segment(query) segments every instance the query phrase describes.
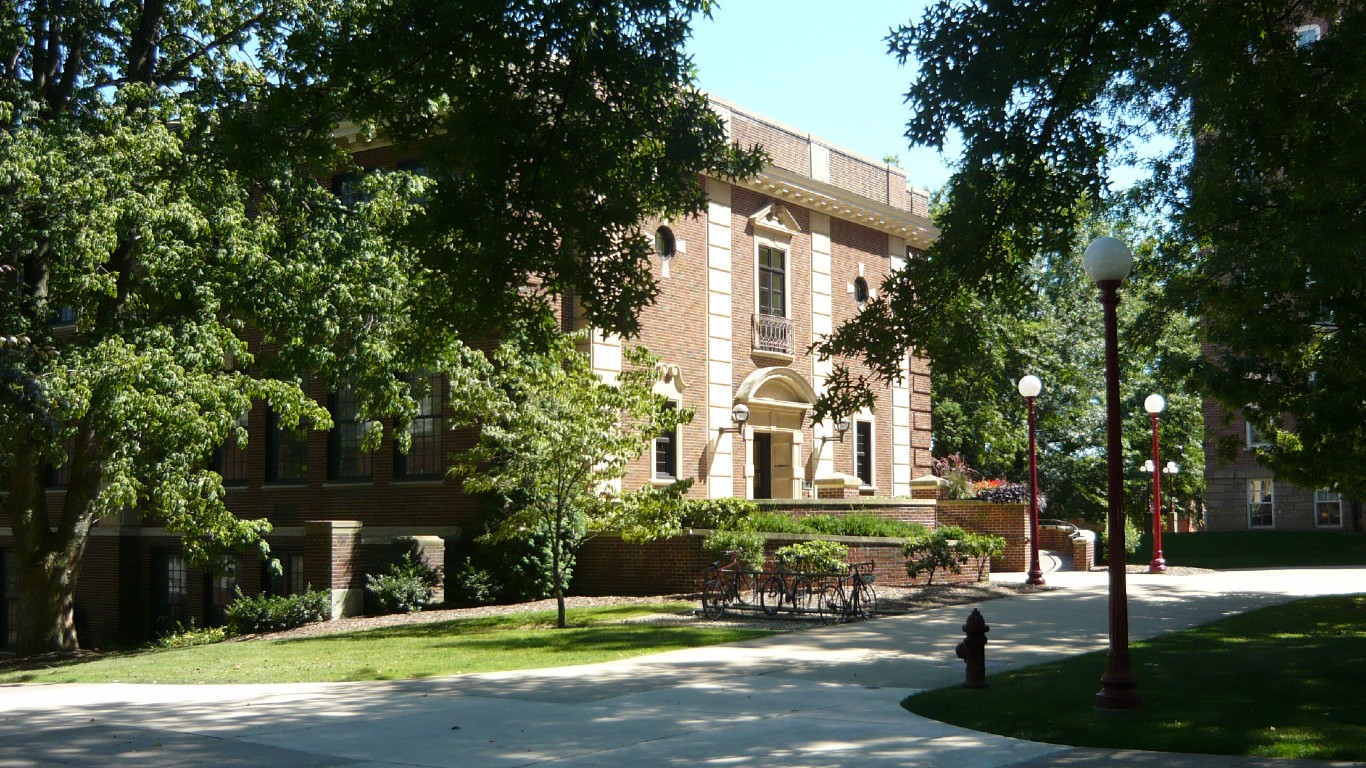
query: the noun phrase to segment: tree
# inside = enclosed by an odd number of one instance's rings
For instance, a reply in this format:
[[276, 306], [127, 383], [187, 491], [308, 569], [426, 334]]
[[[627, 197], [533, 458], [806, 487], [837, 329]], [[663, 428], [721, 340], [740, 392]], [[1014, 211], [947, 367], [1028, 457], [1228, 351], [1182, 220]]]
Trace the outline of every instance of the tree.
[[[939, 242], [890, 280], [877, 301], [820, 347], [823, 354], [860, 354], [883, 376], [894, 376], [906, 351], [926, 352], [938, 365], [978, 351], [966, 336], [984, 302], [1018, 306], [1035, 286], [1029, 271], [1039, 254], [1065, 252], [1085, 215], [1101, 202], [1124, 199], [1142, 211], [1161, 235], [1150, 267], [1163, 278], [1162, 298], [1149, 306], [1149, 328], [1166, 316], [1198, 316], [1212, 352], [1195, 374], [1202, 388], [1233, 409], [1253, 402], [1252, 419], [1279, 436], [1266, 461], [1312, 485], [1339, 484], [1344, 491], [1366, 492], [1361, 449], [1366, 446], [1366, 382], [1355, 362], [1366, 351], [1359, 298], [1366, 289], [1359, 234], [1365, 221], [1363, 126], [1352, 118], [1366, 103], [1366, 8], [1362, 3], [1303, 1], [1224, 3], [1181, 0], [1116, 4], [1064, 0], [1024, 4], [977, 0], [934, 3], [919, 23], [894, 29], [888, 39], [892, 54], [921, 66], [906, 98], [913, 111], [906, 135], [914, 143], [942, 148], [947, 136], [961, 133], [965, 150], [947, 189]], [[828, 407], [845, 410], [860, 402], [859, 379], [841, 371], [833, 377]], [[1127, 162], [1146, 166], [1150, 176], [1127, 193], [1109, 190], [1109, 172]], [[1301, 46], [1297, 24], [1327, 25], [1326, 37]], [[1171, 151], [1146, 149], [1153, 136], [1170, 140]]]
[[[721, 120], [692, 82], [690, 58], [682, 51], [693, 15], [708, 12], [711, 0], [649, 0], [629, 3], [598, 0], [535, 0], [517, 3], [434, 3], [429, 0], [351, 0], [342, 13], [343, 22], [297, 60], [296, 88], [312, 93], [319, 75], [339, 108], [316, 116], [325, 125], [337, 114], [401, 143], [420, 143], [437, 186], [428, 194], [426, 216], [409, 234], [423, 261], [436, 271], [431, 314], [459, 328], [498, 330], [505, 317], [545, 312], [544, 295], [572, 295], [590, 326], [629, 336], [637, 331], [636, 313], [659, 294], [648, 263], [654, 243], [640, 229], [649, 218], [679, 218], [700, 212], [706, 201], [702, 173], [725, 178], [748, 177], [760, 171], [763, 155], [732, 146]], [[527, 276], [534, 276], [538, 292], [527, 292]]]
[[611, 383], [593, 371], [587, 356], [575, 349], [576, 336], [561, 336], [543, 353], [515, 341], [506, 342], [496, 351], [489, 395], [498, 405], [481, 415], [479, 441], [473, 449], [459, 456], [452, 472], [462, 477], [466, 493], [493, 493], [508, 500], [504, 514], [483, 537], [491, 542], [525, 538], [531, 530], [546, 535], [550, 553], [549, 572], [545, 577], [558, 604], [558, 628], [566, 627], [565, 595], [572, 572], [574, 554], [590, 529], [617, 528], [647, 539], [652, 532], [676, 526], [667, 522], [681, 515], [681, 498], [691, 483], [685, 480], [660, 489], [649, 487], [625, 493], [616, 490], [630, 462], [640, 456], [655, 438], [692, 419], [691, 410], [665, 407], [665, 399], [651, 390], [658, 375], [653, 357], [641, 346], [624, 352], [628, 368]]
[[[759, 155], [735, 150], [691, 82], [680, 46], [701, 0], [623, 4], [548, 0], [506, 5], [279, 1], [151, 0], [138, 4], [12, 3], [0, 9], [0, 262], [8, 267], [0, 308], [6, 342], [0, 350], [0, 463], [14, 540], [21, 609], [20, 653], [75, 649], [74, 590], [91, 527], [101, 518], [134, 511], [181, 535], [192, 562], [206, 563], [219, 551], [262, 546], [267, 523], [233, 517], [208, 459], [225, 440], [247, 438], [236, 422], [254, 401], [266, 401], [286, 427], [328, 428], [329, 415], [300, 388], [305, 376], [356, 386], [363, 419], [394, 416], [394, 437], [403, 443], [414, 407], [404, 372], [438, 370], [454, 378], [453, 393], [474, 392], [484, 366], [465, 344], [519, 315], [549, 313], [547, 296], [573, 293], [600, 327], [630, 332], [634, 310], [654, 296], [651, 281], [638, 275], [645, 245], [633, 226], [652, 216], [685, 215], [702, 206], [699, 173], [752, 171]], [[394, 172], [365, 176], [362, 201], [347, 207], [315, 181], [348, 161], [332, 132], [345, 115], [397, 142], [428, 140], [433, 177]], [[44, 478], [59, 465], [70, 471], [62, 508], [49, 508]]]
[[[1039, 255], [1027, 275], [1035, 290], [1023, 303], [983, 302], [975, 329], [981, 354], [933, 367], [933, 435], [936, 454], [959, 454], [985, 477], [1007, 477], [1026, 482], [1028, 467], [1026, 406], [1015, 387], [1020, 377], [1032, 373], [1042, 378], [1044, 388], [1036, 403], [1040, 490], [1048, 497], [1047, 517], [1104, 520], [1106, 475], [1104, 457], [1096, 448], [1096, 436], [1104, 433], [1104, 378], [1100, 304], [1080, 265], [1080, 252], [1101, 230], [1116, 229], [1135, 242], [1139, 254], [1150, 254], [1156, 245], [1123, 220], [1093, 220], [1078, 231], [1068, 252]], [[1143, 325], [1162, 289], [1158, 275], [1142, 265], [1127, 283], [1120, 319], [1122, 382], [1123, 413], [1134, 415], [1124, 423], [1125, 464], [1130, 482], [1131, 511], [1140, 520], [1147, 509], [1148, 478], [1136, 469], [1151, 455], [1151, 427], [1142, 410], [1143, 399], [1151, 392], [1162, 393], [1169, 404], [1161, 415], [1162, 461], [1177, 460], [1183, 473], [1163, 479], [1167, 494], [1191, 498], [1203, 489], [1203, 456], [1200, 397], [1189, 387], [1188, 374], [1200, 351], [1193, 320], [1172, 315], [1155, 335]]]

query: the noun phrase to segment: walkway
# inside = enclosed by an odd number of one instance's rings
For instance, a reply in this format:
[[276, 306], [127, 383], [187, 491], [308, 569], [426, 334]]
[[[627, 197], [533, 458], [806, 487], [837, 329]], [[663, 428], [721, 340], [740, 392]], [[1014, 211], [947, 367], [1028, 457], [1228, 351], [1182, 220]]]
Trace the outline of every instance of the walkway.
[[[404, 766], [540, 766], [777, 766], [781, 768], [915, 766], [1073, 766], [1160, 765], [1164, 768], [1220, 768], [1299, 765], [1293, 761], [1082, 750], [976, 733], [910, 715], [897, 704], [917, 689], [958, 684], [964, 673], [953, 651], [969, 608], [958, 606], [924, 613], [584, 667], [385, 683], [242, 686], [66, 686], [0, 687], [0, 768], [67, 766], [357, 766], [369, 768]], [[1366, 568], [1221, 573], [1179, 577], [1139, 575], [1129, 578], [1131, 624], [1135, 640], [1304, 595], [1366, 592]], [[1057, 573], [1047, 579], [1063, 589], [980, 604], [990, 625], [989, 674], [1106, 646], [1106, 590], [1104, 573]]]

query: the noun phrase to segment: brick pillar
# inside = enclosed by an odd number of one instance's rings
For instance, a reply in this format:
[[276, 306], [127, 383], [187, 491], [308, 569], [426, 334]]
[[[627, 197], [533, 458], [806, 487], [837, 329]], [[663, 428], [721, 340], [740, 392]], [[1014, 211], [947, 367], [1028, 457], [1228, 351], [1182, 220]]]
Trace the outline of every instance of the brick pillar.
[[363, 525], [358, 521], [338, 520], [305, 521], [305, 577], [311, 589], [330, 591], [333, 618], [361, 613], [363, 604], [363, 584], [358, 582], [361, 576], [357, 567], [356, 557]]

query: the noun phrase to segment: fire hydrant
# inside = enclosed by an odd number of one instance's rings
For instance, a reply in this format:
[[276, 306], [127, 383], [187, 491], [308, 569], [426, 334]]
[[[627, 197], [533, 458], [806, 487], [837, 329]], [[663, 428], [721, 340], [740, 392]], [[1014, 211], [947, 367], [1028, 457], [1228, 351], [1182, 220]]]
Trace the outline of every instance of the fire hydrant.
[[986, 677], [985, 662], [985, 646], [987, 642], [986, 634], [991, 629], [978, 609], [974, 609], [962, 628], [966, 638], [956, 646], [956, 655], [966, 662], [966, 680], [963, 687], [972, 688], [982, 688], [989, 687]]

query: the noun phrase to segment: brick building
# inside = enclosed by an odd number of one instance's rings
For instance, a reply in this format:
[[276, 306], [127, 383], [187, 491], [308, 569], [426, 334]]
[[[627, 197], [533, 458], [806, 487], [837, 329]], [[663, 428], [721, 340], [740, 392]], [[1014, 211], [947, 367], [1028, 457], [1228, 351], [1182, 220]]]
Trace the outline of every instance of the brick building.
[[[908, 357], [903, 381], [877, 390], [875, 408], [849, 416], [847, 429], [810, 421], [810, 409], [831, 369], [806, 352], [810, 344], [859, 311], [890, 272], [930, 244], [936, 233], [928, 218], [926, 195], [908, 190], [904, 172], [717, 100], [735, 142], [762, 145], [774, 160], [757, 178], [737, 184], [707, 178], [707, 212], [688, 220], [645, 222], [655, 234], [660, 300], [641, 315], [641, 341], [664, 361], [658, 391], [698, 414], [692, 423], [660, 438], [624, 479], [626, 487], [696, 478], [690, 493], [697, 497], [796, 498], [911, 495], [910, 480], [930, 471], [930, 401], [928, 361]], [[333, 411], [335, 429], [299, 437], [279, 428], [263, 402], [244, 415], [249, 447], [225, 446], [216, 462], [228, 488], [227, 504], [239, 516], [270, 519], [274, 528], [268, 540], [284, 571], [274, 575], [246, 554], [217, 573], [187, 568], [177, 539], [132, 513], [99, 522], [92, 535], [78, 585], [77, 629], [85, 645], [135, 641], [180, 622], [213, 623], [239, 587], [247, 593], [330, 589], [335, 613], [359, 611], [365, 572], [392, 556], [396, 546], [417, 546], [439, 562], [446, 542], [457, 541], [479, 512], [445, 473], [446, 457], [468, 438], [446, 428], [440, 380], [413, 427], [413, 449], [407, 456], [396, 453], [389, 438], [378, 452], [362, 452], [352, 396], [313, 383], [311, 394]], [[8, 526], [1, 527], [0, 642], [12, 643], [17, 615]], [[382, 168], [421, 163], [396, 148], [348, 137], [360, 166]], [[622, 341], [594, 333], [587, 349], [595, 369], [609, 377], [620, 370]], [[60, 506], [63, 496], [61, 473], [55, 471], [47, 502]], [[350, 195], [351, 178], [333, 179], [336, 194]], [[739, 405], [748, 409], [748, 420], [737, 429], [732, 414]]]
[[[1361, 507], [1359, 502], [1330, 489], [1310, 489], [1277, 479], [1275, 473], [1258, 462], [1255, 450], [1266, 443], [1254, 426], [1238, 412], [1228, 411], [1211, 399], [1203, 402], [1205, 465], [1205, 528], [1210, 531], [1255, 530], [1362, 532]], [[1239, 447], [1232, 462], [1221, 456], [1220, 447], [1231, 440]]]
[[[1257, 462], [1256, 449], [1266, 442], [1240, 411], [1228, 410], [1209, 398], [1203, 404], [1206, 494], [1205, 499], [1205, 528], [1214, 531], [1243, 530], [1273, 530], [1362, 532], [1361, 501], [1348, 498], [1333, 490], [1304, 488], [1276, 478], [1275, 473]], [[1329, 23], [1327, 19], [1311, 17], [1295, 27], [1296, 42], [1301, 46], [1312, 45], [1326, 33]], [[1221, 455], [1220, 447], [1231, 441], [1239, 447], [1235, 458], [1230, 462]], [[1206, 343], [1201, 353], [1209, 358], [1218, 351]]]

